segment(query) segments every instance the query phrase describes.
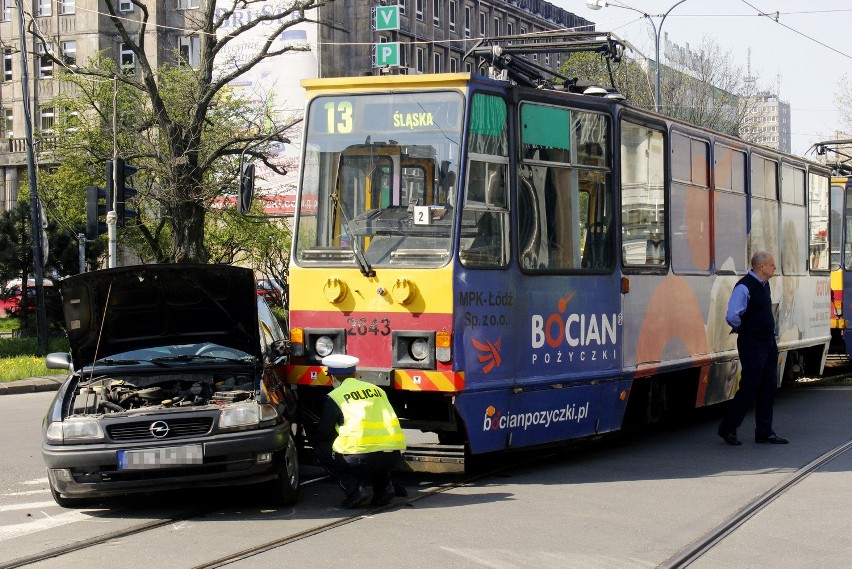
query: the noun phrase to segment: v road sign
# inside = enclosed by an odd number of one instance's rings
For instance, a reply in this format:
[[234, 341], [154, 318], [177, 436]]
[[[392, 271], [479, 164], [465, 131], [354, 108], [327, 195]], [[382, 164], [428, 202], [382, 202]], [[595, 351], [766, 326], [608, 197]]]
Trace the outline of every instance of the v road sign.
[[377, 6], [373, 8], [374, 12], [374, 29], [377, 31], [398, 30], [400, 28], [399, 11], [399, 7], [397, 4], [392, 6]]

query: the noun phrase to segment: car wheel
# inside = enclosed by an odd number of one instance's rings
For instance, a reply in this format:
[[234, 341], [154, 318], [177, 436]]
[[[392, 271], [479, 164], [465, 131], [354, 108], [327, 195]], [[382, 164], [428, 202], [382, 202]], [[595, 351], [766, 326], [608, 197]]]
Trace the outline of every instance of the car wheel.
[[86, 498], [67, 498], [62, 496], [51, 484], [50, 489], [54, 501], [62, 508], [74, 509], [84, 507], [92, 503], [92, 499]]
[[287, 434], [287, 443], [284, 451], [283, 462], [281, 469], [276, 478], [270, 482], [270, 490], [269, 495], [276, 504], [281, 505], [289, 505], [295, 503], [298, 497], [299, 481], [299, 466], [298, 449], [292, 434]]

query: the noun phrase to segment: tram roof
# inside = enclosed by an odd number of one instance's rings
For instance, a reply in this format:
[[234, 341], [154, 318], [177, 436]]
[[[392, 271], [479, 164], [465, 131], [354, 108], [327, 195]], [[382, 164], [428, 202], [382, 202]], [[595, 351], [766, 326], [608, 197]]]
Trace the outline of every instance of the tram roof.
[[306, 91], [332, 89], [380, 89], [395, 86], [407, 88], [431, 88], [444, 86], [451, 87], [462, 87], [473, 79], [474, 75], [469, 72], [457, 73], [422, 74], [406, 75], [377, 75], [349, 77], [337, 77], [313, 79], [303, 79], [300, 84]]

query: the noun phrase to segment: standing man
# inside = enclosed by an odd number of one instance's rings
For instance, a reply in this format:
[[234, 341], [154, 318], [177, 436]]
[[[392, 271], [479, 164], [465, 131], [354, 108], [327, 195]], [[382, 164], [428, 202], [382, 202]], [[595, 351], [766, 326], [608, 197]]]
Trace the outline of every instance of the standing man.
[[353, 377], [359, 360], [353, 356], [335, 354], [323, 358], [322, 362], [331, 378], [334, 388], [327, 396], [315, 435], [314, 450], [319, 461], [338, 481], [346, 496], [341, 505], [347, 509], [387, 505], [395, 494], [389, 473], [402, 456], [400, 451], [406, 449], [406, 441], [397, 417], [383, 390], [377, 386]]
[[755, 442], [769, 444], [788, 444], [787, 440], [775, 434], [772, 427], [773, 417], [773, 406], [777, 383], [778, 351], [775, 334], [775, 321], [773, 316], [769, 280], [774, 274], [776, 267], [774, 257], [764, 250], [754, 254], [751, 260], [751, 271], [738, 282], [733, 291], [727, 309], [726, 320], [734, 332], [738, 334], [737, 347], [742, 368], [739, 386], [718, 429], [718, 434], [728, 445], [737, 446], [742, 444], [736, 433], [752, 403], [755, 403]]

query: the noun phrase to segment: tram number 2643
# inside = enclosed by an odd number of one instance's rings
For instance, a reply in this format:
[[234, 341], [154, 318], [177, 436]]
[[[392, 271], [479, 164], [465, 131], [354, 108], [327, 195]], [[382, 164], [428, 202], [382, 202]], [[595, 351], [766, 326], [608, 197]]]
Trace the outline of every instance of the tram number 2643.
[[350, 336], [359, 335], [365, 335], [369, 334], [386, 336], [391, 333], [390, 322], [389, 318], [375, 318], [370, 321], [365, 317], [359, 318], [347, 318], [347, 324], [348, 328], [346, 333]]

